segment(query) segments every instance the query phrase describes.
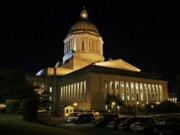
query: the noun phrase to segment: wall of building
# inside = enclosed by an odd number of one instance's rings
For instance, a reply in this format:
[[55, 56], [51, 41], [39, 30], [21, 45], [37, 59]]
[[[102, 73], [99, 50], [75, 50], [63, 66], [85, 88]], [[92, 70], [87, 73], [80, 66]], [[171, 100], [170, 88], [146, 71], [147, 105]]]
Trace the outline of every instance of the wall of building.
[[[98, 83], [102, 86], [97, 85], [98, 87], [93, 86], [92, 91], [98, 91], [98, 96], [99, 98], [101, 94], [102, 96], [101, 100], [99, 99], [98, 105], [99, 107], [105, 105], [107, 95], [115, 95], [120, 97], [124, 102], [127, 105], [133, 106], [137, 104], [137, 103], [143, 106], [144, 105], [148, 103], [153, 103], [158, 104], [164, 100], [167, 100], [168, 96], [167, 83], [166, 81], [149, 79], [145, 78], [133, 77], [124, 76], [108, 74], [98, 73], [93, 73], [92, 81], [96, 78], [96, 82], [100, 82]], [[124, 84], [124, 88], [120, 86], [122, 86], [122, 84]], [[134, 84], [134, 88], [132, 87]], [[104, 100], [104, 101], [102, 100], [103, 98]]]
[[124, 76], [112, 74], [90, 72], [79, 75], [69, 75], [62, 79], [54, 77], [50, 77], [46, 79], [47, 87], [48, 92], [51, 88], [53, 92], [51, 93], [54, 106], [51, 107], [57, 111], [60, 110], [59, 109], [69, 105], [77, 104], [76, 108], [79, 110], [105, 110], [106, 101], [107, 95], [113, 95], [118, 96], [122, 99], [125, 104], [129, 106], [133, 106], [137, 104], [142, 105], [142, 106], [148, 103], [159, 103], [163, 101], [168, 99], [167, 83], [166, 81], [149, 79], [145, 78], [135, 77]]
[[68, 77], [63, 79], [63, 81], [60, 81], [58, 85], [59, 95], [60, 98], [59, 99], [60, 106], [63, 107], [69, 105], [74, 105], [72, 104], [77, 103], [76, 109], [81, 110], [90, 110], [91, 106], [91, 97], [89, 84], [90, 80], [89, 79], [89, 74], [83, 74], [85, 75], [78, 76], [74, 76]]

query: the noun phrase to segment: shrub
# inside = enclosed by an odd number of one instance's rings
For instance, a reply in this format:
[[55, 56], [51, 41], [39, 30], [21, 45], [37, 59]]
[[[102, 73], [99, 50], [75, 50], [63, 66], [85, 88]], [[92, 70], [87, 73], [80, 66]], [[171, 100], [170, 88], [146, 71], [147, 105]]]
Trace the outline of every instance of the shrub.
[[10, 99], [6, 100], [6, 112], [10, 114], [13, 113], [17, 113], [19, 111], [20, 105], [20, 100], [14, 99]]
[[170, 101], [163, 101], [162, 103], [161, 101], [161, 105], [160, 103], [158, 110], [159, 108], [159, 112], [164, 113], [171, 113], [180, 112], [180, 108], [174, 103]]
[[23, 106], [22, 111], [23, 119], [28, 121], [32, 121], [36, 119], [37, 113], [37, 100], [32, 98], [33, 99], [30, 98], [28, 99], [24, 99], [23, 102]]

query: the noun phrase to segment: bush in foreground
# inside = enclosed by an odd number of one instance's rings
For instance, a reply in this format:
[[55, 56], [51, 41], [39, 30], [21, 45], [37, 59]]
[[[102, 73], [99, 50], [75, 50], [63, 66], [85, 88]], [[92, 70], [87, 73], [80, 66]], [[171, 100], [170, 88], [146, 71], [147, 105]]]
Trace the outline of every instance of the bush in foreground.
[[32, 98], [33, 99], [29, 98], [28, 99], [24, 99], [23, 102], [23, 107], [22, 111], [23, 119], [29, 121], [31, 121], [36, 120], [37, 114], [37, 100]]

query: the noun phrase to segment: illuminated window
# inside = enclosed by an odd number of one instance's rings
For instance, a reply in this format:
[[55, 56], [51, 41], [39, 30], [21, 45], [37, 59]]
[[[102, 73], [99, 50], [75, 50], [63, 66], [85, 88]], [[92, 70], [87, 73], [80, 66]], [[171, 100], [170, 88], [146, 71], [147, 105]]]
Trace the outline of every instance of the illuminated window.
[[161, 101], [163, 97], [162, 98], [163, 92], [162, 85], [159, 85], [159, 91], [160, 99], [159, 100]]
[[109, 83], [110, 87], [110, 95], [113, 95], [113, 81], [112, 81]]
[[123, 94], [124, 91], [124, 82], [120, 82], [120, 87]]
[[50, 95], [49, 100], [50, 101], [52, 101], [52, 97]]
[[62, 101], [63, 93], [63, 87], [61, 87], [60, 98], [61, 103], [63, 100]]
[[140, 83], [140, 100], [143, 101], [144, 100], [143, 93], [143, 85], [144, 84]]
[[144, 100], [143, 93], [140, 94], [141, 101], [143, 101]]
[[139, 93], [139, 84], [137, 83], [135, 83], [135, 87], [136, 93]]
[[145, 92], [144, 91], [145, 95], [146, 101], [148, 101], [148, 91], [147, 84], [144, 84], [144, 88]]
[[122, 100], [124, 100], [125, 99], [124, 94], [123, 92], [122, 94]]
[[52, 93], [53, 89], [52, 91], [52, 87], [49, 87], [49, 92]]
[[83, 101], [85, 101], [86, 97], [86, 81], [84, 81], [84, 92], [83, 97]]
[[144, 84], [140, 83], [140, 90], [143, 90], [143, 85]]
[[127, 100], [129, 101], [130, 100], [130, 96], [128, 94], [127, 96]]
[[126, 86], [126, 93], [129, 93], [129, 83], [127, 81]]
[[131, 89], [134, 89], [134, 83], [132, 81], [130, 84]]

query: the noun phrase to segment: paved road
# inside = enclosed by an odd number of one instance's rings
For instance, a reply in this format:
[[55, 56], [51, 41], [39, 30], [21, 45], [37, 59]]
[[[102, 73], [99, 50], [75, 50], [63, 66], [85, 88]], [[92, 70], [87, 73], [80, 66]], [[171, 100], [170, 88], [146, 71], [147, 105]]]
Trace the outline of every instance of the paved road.
[[66, 124], [62, 124], [58, 126], [60, 127], [56, 127], [64, 130], [65, 130], [69, 132], [70, 131], [71, 131], [75, 134], [74, 135], [78, 134], [76, 135], [137, 135], [134, 133], [132, 133], [120, 131], [107, 128], [101, 128], [92, 126], [94, 125], [88, 124], [77, 124], [70, 123]]

